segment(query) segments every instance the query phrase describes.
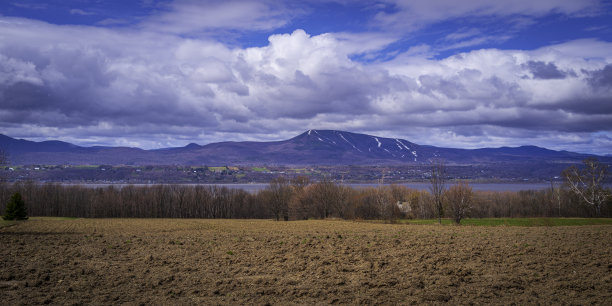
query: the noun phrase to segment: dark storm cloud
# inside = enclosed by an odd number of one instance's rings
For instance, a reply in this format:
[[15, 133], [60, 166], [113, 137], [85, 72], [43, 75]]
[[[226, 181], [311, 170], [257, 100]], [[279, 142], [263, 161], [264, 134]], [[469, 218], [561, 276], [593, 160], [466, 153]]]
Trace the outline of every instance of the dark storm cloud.
[[564, 72], [558, 69], [558, 68], [555, 64], [551, 62], [547, 63], [540, 61], [528, 61], [525, 65], [533, 75], [533, 79], [542, 79], [546, 80], [551, 79], [563, 79], [572, 74], [575, 76], [575, 73], [571, 72], [570, 73]]
[[52, 96], [52, 92], [43, 86], [36, 85], [28, 82], [21, 81], [8, 85], [3, 85], [0, 89], [0, 96], [2, 100], [2, 108], [6, 110], [21, 110], [25, 111], [44, 110], [48, 110], [56, 108], [59, 102], [56, 97]]
[[[584, 71], [590, 76], [587, 80], [588, 84], [592, 86], [595, 90], [608, 90], [612, 89], [612, 64], [608, 64], [603, 68], [599, 70], [591, 71]], [[612, 101], [612, 97], [610, 100]]]
[[[168, 53], [155, 48], [140, 49], [145, 45], [159, 43], [142, 37], [135, 38], [110, 31], [76, 28], [59, 28], [49, 25], [10, 19], [3, 23], [3, 37], [12, 43], [0, 43], [0, 114], [3, 122], [34, 124], [43, 127], [61, 128], [78, 126], [85, 127], [103, 124], [109, 128], [116, 126], [154, 124], [161, 126], [193, 126], [208, 127], [216, 125], [217, 120], [210, 106], [197, 104], [215, 97], [208, 84], [195, 81], [183, 82], [187, 78], [181, 70], [166, 59]], [[248, 95], [248, 87], [236, 86], [226, 80], [218, 83], [225, 91]], [[30, 47], [32, 39], [38, 39], [38, 48]], [[190, 97], [182, 96], [181, 91], [188, 92]]]
[[[2, 109], [21, 113], [42, 114], [35, 119], [37, 124], [57, 124], [70, 126], [79, 125], [94, 125], [101, 121], [108, 121], [120, 124], [133, 124], [150, 123], [180, 125], [206, 122], [201, 119], [208, 119], [209, 124], [211, 119], [206, 116], [199, 116], [190, 109], [181, 109], [177, 102], [179, 98], [174, 92], [163, 87], [153, 88], [138, 88], [128, 97], [118, 95], [114, 96], [105, 90], [110, 84], [108, 80], [102, 78], [98, 79], [95, 75], [96, 65], [88, 65], [75, 59], [75, 64], [79, 71], [92, 71], [91, 75], [78, 73], [70, 69], [61, 69], [55, 72], [62, 74], [62, 80], [46, 80], [40, 85], [24, 81], [19, 81], [12, 84], [1, 84], [0, 89], [0, 96], [2, 100]], [[24, 118], [7, 116], [6, 121], [24, 120], [26, 123], [28, 118]], [[71, 120], [57, 121], [58, 114]]]
[[582, 96], [564, 100], [558, 102], [553, 104], [543, 104], [532, 107], [533, 109], [540, 110], [562, 110], [569, 113], [587, 115], [612, 115], [612, 96], [596, 95], [595, 96], [587, 97]]
[[584, 115], [562, 111], [544, 111], [525, 109], [517, 111], [517, 116], [501, 116], [489, 122], [483, 122], [481, 123], [511, 128], [518, 128], [532, 130], [542, 130], [564, 132], [594, 132], [609, 129], [610, 125], [609, 121], [611, 117], [604, 115]]

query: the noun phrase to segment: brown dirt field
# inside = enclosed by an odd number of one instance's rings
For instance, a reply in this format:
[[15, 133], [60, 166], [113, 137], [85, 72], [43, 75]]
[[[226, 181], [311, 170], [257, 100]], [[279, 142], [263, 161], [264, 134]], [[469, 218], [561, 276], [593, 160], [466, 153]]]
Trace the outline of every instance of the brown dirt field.
[[345, 221], [307, 221], [281, 222], [253, 220], [83, 219], [68, 220], [34, 219], [1, 229], [0, 305], [30, 304], [283, 304], [438, 304], [444, 302], [456, 304], [612, 304], [612, 226], [532, 227], [484, 227], [374, 224]]

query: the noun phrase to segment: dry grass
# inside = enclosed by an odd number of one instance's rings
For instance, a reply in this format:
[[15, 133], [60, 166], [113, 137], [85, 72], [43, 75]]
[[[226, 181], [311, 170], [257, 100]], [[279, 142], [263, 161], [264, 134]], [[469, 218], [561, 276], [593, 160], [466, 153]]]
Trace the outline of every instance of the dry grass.
[[0, 300], [4, 304], [165, 304], [272, 304], [359, 303], [412, 304], [449, 302], [455, 304], [536, 304], [605, 304], [612, 300], [612, 225], [557, 227], [492, 227], [376, 224], [345, 221], [311, 221], [279, 222], [256, 220], [120, 219], [59, 219], [35, 218], [0, 230], [1, 255]]

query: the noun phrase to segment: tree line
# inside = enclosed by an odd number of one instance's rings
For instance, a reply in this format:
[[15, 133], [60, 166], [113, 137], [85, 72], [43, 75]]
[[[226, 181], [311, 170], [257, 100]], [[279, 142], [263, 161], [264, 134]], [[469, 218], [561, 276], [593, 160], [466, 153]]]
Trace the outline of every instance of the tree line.
[[[366, 188], [354, 188], [325, 179], [312, 183], [308, 177], [300, 176], [290, 179], [280, 177], [273, 179], [265, 189], [252, 193], [223, 186], [187, 185], [113, 186], [92, 188], [79, 185], [65, 185], [54, 183], [39, 184], [32, 181], [22, 181], [11, 184], [0, 180], [0, 212], [15, 214], [23, 201], [30, 216], [49, 216], [107, 218], [270, 218], [277, 220], [302, 220], [314, 218], [373, 219], [395, 220], [399, 218], [438, 219], [445, 217], [452, 218], [457, 224], [464, 217], [612, 217], [612, 191], [604, 186], [608, 176], [608, 166], [591, 157], [583, 161], [583, 167], [572, 165], [563, 172], [565, 183], [559, 186], [552, 183], [549, 189], [511, 192], [473, 191], [467, 182], [459, 182], [447, 187], [445, 164], [441, 161], [432, 162], [429, 192], [398, 185], [383, 185]], [[6, 162], [6, 154], [0, 149], [0, 166]]]
[[19, 193], [25, 202], [29, 216], [50, 216], [104, 218], [259, 218], [281, 220], [296, 220], [333, 218], [352, 219], [373, 219], [394, 220], [400, 218], [410, 218], [427, 219], [441, 217], [452, 218], [457, 221], [466, 217], [608, 217], [612, 217], [612, 202], [609, 198], [595, 211], [590, 205], [581, 205], [581, 198], [570, 189], [552, 185], [549, 189], [513, 192], [473, 191], [465, 181], [454, 185], [443, 192], [439, 200], [429, 191], [412, 189], [401, 185], [389, 185], [365, 188], [353, 188], [327, 180], [316, 182], [309, 182], [307, 177], [298, 177], [291, 180], [280, 178], [275, 179], [263, 190], [253, 193], [221, 186], [186, 185], [114, 186], [92, 188], [78, 185], [64, 185], [51, 183], [39, 184], [29, 181], [13, 183], [0, 183], [0, 211], [4, 213], [6, 204], [15, 193]]

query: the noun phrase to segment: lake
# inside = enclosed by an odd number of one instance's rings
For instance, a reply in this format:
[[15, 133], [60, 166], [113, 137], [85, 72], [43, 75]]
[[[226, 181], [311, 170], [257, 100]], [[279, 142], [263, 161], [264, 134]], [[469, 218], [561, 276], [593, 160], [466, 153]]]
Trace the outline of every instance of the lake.
[[[524, 190], [540, 190], [550, 188], [550, 183], [471, 183], [470, 185], [474, 191], [510, 191], [514, 192]], [[269, 184], [259, 183], [254, 183], [250, 184], [247, 183], [243, 184], [184, 184], [190, 186], [200, 185], [203, 186], [222, 186], [235, 189], [241, 189], [251, 193], [254, 193], [266, 188]], [[414, 182], [412, 183], [406, 183], [396, 184], [419, 190], [429, 190], [430, 183], [422, 182]], [[74, 184], [75, 185], [81, 185], [93, 188], [113, 186], [120, 188], [129, 184], [112, 184]], [[346, 185], [356, 189], [372, 187], [376, 187], [380, 184], [370, 183], [355, 183], [351, 184], [346, 184]], [[135, 186], [149, 186], [153, 184], [132, 184]], [[560, 182], [555, 182], [555, 186], [559, 186]]]

